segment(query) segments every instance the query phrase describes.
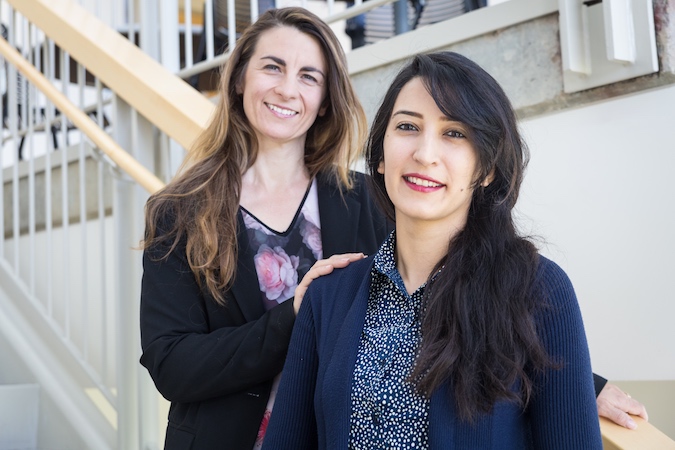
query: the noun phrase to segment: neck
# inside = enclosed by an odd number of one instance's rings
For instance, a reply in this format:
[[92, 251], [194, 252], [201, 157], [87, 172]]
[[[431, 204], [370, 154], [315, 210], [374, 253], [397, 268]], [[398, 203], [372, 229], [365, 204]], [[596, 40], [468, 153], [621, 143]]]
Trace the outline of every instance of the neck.
[[397, 219], [396, 228], [396, 254], [397, 268], [409, 293], [413, 292], [425, 283], [436, 266], [447, 254], [450, 240], [456, 234], [458, 230], [450, 230], [446, 227], [433, 226], [428, 224], [412, 226], [405, 223], [400, 223]]
[[309, 174], [304, 163], [304, 148], [291, 147], [287, 146], [273, 149], [261, 148], [254, 163], [243, 175], [243, 181], [245, 185], [268, 192], [278, 192], [294, 185], [306, 185], [309, 181]]

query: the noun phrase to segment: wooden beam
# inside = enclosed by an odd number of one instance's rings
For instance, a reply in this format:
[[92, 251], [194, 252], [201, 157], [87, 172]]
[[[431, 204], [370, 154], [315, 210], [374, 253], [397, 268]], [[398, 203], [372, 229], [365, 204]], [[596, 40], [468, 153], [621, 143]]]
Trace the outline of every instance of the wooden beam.
[[8, 62], [14, 66], [41, 92], [51, 100], [59, 111], [70, 119], [74, 125], [90, 138], [94, 144], [113, 160], [121, 169], [127, 173], [149, 192], [153, 193], [162, 188], [165, 184], [132, 157], [129, 153], [124, 150], [82, 110], [68, 99], [65, 95], [56, 88], [27, 60], [3, 38], [0, 38], [0, 53]]
[[667, 450], [675, 450], [675, 442], [662, 432], [648, 422], [639, 417], [633, 416], [633, 418], [639, 427], [635, 430], [629, 430], [606, 419], [601, 416], [600, 421], [604, 450], [646, 450], [650, 449]]

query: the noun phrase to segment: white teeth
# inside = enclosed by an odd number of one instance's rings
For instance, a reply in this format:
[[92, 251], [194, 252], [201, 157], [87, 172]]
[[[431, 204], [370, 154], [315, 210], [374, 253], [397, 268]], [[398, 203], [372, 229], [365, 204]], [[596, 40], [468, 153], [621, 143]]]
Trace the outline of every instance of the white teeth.
[[411, 183], [424, 187], [438, 187], [442, 186], [442, 184], [436, 183], [428, 180], [422, 179], [415, 177], [405, 177], [406, 180]]
[[273, 111], [286, 116], [292, 116], [298, 114], [296, 111], [291, 110], [278, 107], [274, 105], [266, 103], [267, 107]]

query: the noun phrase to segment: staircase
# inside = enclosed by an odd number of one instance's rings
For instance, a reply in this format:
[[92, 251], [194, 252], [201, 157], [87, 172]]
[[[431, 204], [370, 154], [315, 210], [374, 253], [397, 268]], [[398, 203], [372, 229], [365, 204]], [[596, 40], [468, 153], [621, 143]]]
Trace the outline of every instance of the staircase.
[[[185, 82], [210, 71], [228, 57], [214, 53], [213, 42], [205, 42], [205, 60], [194, 64], [189, 56], [202, 37], [214, 34], [207, 15], [212, 0], [185, 2], [179, 7], [177, 0], [133, 2], [124, 19], [117, 2], [58, 0], [0, 0], [0, 19], [9, 25], [7, 40], [0, 40], [0, 51], [7, 64], [7, 80], [18, 80], [20, 89], [9, 88], [2, 140], [3, 160], [0, 208], [0, 365], [0, 449], [161, 449], [167, 407], [138, 363], [140, 354], [138, 328], [140, 253], [136, 248], [143, 235], [143, 206], [148, 195], [161, 187], [175, 172], [195, 136], [202, 130], [213, 110], [213, 102]], [[489, 20], [487, 11], [480, 10], [455, 19], [447, 33], [440, 23], [354, 51], [348, 55], [357, 88], [371, 117], [389, 76], [402, 57], [416, 51], [452, 46], [466, 38], [495, 33], [558, 13], [556, 1], [510, 0], [527, 12], [517, 20], [504, 12]], [[326, 19], [340, 29], [346, 19], [393, 0], [372, 0], [343, 11], [330, 0]], [[621, 432], [603, 423], [608, 448], [650, 448], [623, 446]], [[644, 423], [640, 428], [653, 436], [660, 433]], [[514, 103], [524, 112], [532, 105]], [[21, 161], [16, 150], [23, 141]]]

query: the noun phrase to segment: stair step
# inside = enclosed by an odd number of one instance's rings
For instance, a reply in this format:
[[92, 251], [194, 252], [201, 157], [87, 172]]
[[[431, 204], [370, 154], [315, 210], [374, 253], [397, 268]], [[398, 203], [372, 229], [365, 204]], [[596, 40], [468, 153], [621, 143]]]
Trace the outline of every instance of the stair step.
[[16, 384], [14, 385], [0, 385], [0, 450], [33, 450], [37, 448], [38, 413], [39, 395], [39, 384]]

